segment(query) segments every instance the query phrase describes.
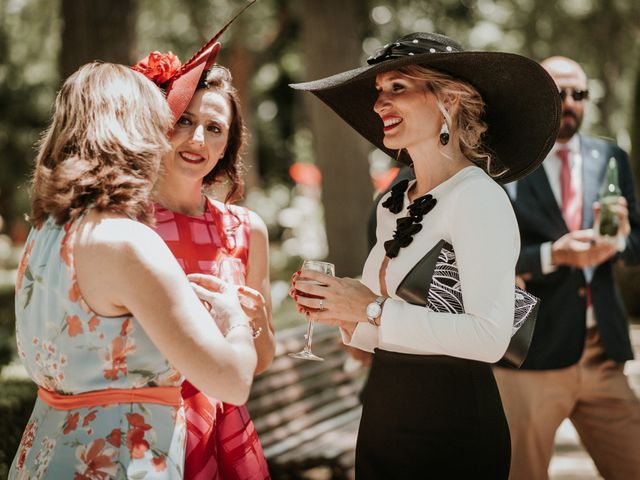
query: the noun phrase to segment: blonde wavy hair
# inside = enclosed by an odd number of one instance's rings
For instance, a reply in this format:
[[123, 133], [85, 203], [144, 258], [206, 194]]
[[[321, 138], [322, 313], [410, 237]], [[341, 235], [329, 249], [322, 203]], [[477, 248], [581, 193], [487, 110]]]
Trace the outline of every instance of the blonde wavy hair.
[[32, 206], [30, 220], [37, 228], [51, 215], [59, 225], [75, 220], [89, 205], [100, 211], [114, 212], [149, 224], [153, 222], [151, 191], [158, 174], [161, 157], [172, 148], [166, 136], [173, 123], [170, 108], [158, 87], [141, 74], [123, 65], [95, 62], [83, 66], [66, 80], [56, 98], [52, 122], [40, 141], [32, 183]]
[[[488, 129], [487, 123], [483, 121], [482, 116], [485, 110], [485, 103], [480, 94], [473, 86], [448, 74], [417, 65], [409, 65], [398, 69], [401, 74], [413, 79], [425, 81], [427, 89], [435, 95], [438, 107], [451, 132], [456, 132], [460, 149], [465, 157], [482, 168], [492, 177], [497, 177], [505, 173], [506, 169], [499, 165], [483, 141], [483, 135]], [[453, 117], [445, 107], [443, 99], [455, 95], [459, 100], [457, 109]]]

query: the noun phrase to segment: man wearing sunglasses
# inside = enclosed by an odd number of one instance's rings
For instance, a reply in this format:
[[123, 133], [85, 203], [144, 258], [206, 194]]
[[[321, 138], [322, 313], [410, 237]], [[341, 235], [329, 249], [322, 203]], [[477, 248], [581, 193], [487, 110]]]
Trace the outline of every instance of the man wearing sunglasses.
[[[626, 153], [613, 143], [579, 133], [588, 97], [587, 77], [578, 63], [565, 57], [552, 57], [541, 62], [558, 87], [562, 109], [560, 128], [556, 143], [541, 167], [525, 178], [507, 186], [519, 223], [521, 238], [521, 251], [517, 267], [517, 274], [526, 281], [526, 289], [542, 300], [533, 339], [527, 359], [520, 370], [494, 369], [510, 427], [512, 442], [511, 480], [545, 479], [553, 451], [555, 432], [565, 418], [571, 420], [602, 476], [607, 479], [640, 479], [640, 405], [623, 372], [624, 362], [633, 358], [626, 315], [615, 286], [612, 271], [613, 263], [620, 260], [629, 265], [640, 263], [640, 222], [630, 168]], [[600, 239], [593, 231], [598, 196], [605, 172], [605, 166], [611, 156], [617, 160], [622, 197], [616, 208], [621, 223], [616, 241]]]

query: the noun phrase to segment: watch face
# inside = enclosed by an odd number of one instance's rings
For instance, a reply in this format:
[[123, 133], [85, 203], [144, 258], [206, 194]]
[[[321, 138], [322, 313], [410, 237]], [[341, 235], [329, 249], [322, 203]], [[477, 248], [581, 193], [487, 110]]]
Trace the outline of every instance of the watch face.
[[367, 317], [370, 318], [376, 318], [380, 315], [381, 311], [381, 306], [374, 302], [367, 305], [366, 312]]

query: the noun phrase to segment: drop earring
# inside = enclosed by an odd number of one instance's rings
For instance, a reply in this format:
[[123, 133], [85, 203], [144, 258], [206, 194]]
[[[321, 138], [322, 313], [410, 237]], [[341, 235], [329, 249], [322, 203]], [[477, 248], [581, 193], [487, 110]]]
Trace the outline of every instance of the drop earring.
[[446, 146], [449, 142], [450, 135], [449, 134], [449, 129], [446, 120], [443, 120], [443, 121], [439, 136], [440, 143], [444, 146]]

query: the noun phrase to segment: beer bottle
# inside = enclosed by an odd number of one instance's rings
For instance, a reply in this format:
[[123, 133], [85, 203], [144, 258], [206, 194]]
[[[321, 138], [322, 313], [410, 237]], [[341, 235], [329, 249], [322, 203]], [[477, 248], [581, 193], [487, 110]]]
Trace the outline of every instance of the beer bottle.
[[616, 205], [621, 194], [618, 178], [618, 166], [615, 158], [611, 157], [608, 162], [599, 199], [600, 208], [598, 233], [602, 236], [615, 237], [617, 234], [619, 226], [619, 219], [617, 215], [613, 210], [614, 205]]

